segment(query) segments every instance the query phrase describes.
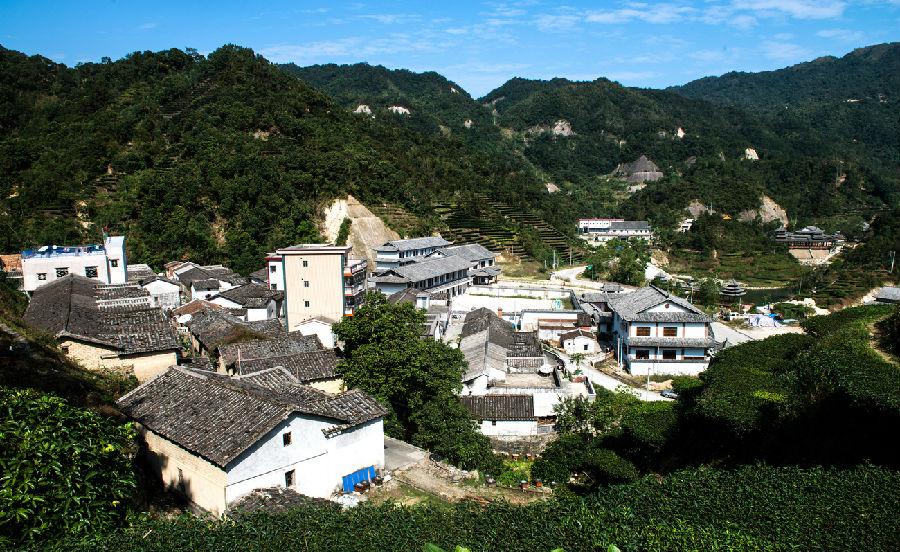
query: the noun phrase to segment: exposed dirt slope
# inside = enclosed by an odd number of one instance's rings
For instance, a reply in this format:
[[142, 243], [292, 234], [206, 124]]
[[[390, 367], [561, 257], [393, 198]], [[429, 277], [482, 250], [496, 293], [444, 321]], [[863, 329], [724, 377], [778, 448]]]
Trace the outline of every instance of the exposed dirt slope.
[[320, 229], [323, 236], [332, 243], [336, 240], [343, 218], [350, 218], [352, 222], [347, 244], [352, 247], [351, 255], [358, 257], [367, 257], [370, 268], [374, 266], [374, 255], [372, 248], [385, 242], [399, 238], [398, 234], [386, 226], [382, 219], [375, 215], [355, 198], [349, 194], [346, 199], [337, 199], [324, 213], [324, 221]]

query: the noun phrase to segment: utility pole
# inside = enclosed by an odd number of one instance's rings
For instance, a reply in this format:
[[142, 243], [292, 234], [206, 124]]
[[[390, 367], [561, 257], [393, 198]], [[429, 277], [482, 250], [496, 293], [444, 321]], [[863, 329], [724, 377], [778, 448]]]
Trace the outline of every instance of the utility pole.
[[891, 259], [891, 267], [889, 273], [892, 273], [893, 271], [895, 261], [895, 257], [896, 251], [892, 250], [888, 252]]

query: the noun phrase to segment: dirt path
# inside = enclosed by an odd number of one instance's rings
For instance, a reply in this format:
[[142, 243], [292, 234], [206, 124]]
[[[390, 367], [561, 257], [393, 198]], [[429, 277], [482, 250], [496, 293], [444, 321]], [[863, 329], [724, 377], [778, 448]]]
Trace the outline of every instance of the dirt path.
[[394, 470], [389, 481], [380, 487], [373, 487], [366, 495], [366, 500], [378, 503], [389, 502], [407, 505], [431, 502], [436, 500], [446, 502], [457, 502], [465, 500], [474, 500], [478, 502], [491, 502], [500, 500], [515, 504], [523, 504], [548, 497], [552, 493], [549, 488], [538, 489], [531, 487], [526, 491], [501, 487], [489, 487], [483, 484], [476, 472], [467, 472], [453, 467], [443, 462], [438, 462], [425, 458], [414, 464], [403, 469]]

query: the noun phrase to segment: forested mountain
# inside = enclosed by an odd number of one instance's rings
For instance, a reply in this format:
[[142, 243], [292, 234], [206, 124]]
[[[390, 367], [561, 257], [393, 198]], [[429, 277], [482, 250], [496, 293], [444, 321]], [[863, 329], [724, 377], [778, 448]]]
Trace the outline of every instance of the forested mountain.
[[[463, 88], [435, 72], [416, 73], [406, 70], [390, 70], [382, 66], [374, 66], [364, 63], [349, 65], [326, 64], [303, 67], [291, 63], [278, 65], [282, 69], [332, 97], [339, 104], [353, 112], [365, 105], [374, 117], [389, 118], [398, 126], [411, 128], [428, 135], [451, 135], [486, 146], [500, 138], [500, 129], [494, 125], [489, 111], [481, 107]], [[409, 109], [409, 114], [396, 113], [388, 110], [391, 106]]]
[[794, 123], [811, 124], [846, 149], [861, 145], [886, 167], [895, 171], [900, 163], [900, 129], [898, 123], [900, 108], [900, 42], [857, 49], [840, 58], [829, 56], [778, 70], [756, 73], [733, 72], [717, 77], [706, 77], [669, 90], [694, 98], [705, 99], [720, 105], [736, 106], [774, 117], [782, 126]]
[[[522, 159], [540, 178], [562, 190], [553, 197], [554, 206], [565, 213], [564, 225], [579, 217], [604, 216], [644, 217], [665, 228], [674, 225], [693, 200], [730, 215], [758, 208], [763, 195], [770, 196], [800, 223], [815, 222], [834, 229], [846, 222], [848, 212], [866, 217], [898, 202], [898, 177], [861, 147], [848, 148], [831, 133], [820, 132], [812, 120], [774, 117], [737, 107], [715, 105], [668, 91], [628, 88], [602, 78], [592, 82], [574, 82], [563, 79], [543, 81], [514, 78], [477, 101], [481, 110], [456, 85], [433, 73], [416, 74], [360, 64], [339, 66], [281, 67], [338, 99], [349, 110], [365, 104], [391, 118], [430, 135], [464, 135], [468, 143], [498, 158]], [[632, 195], [619, 180], [609, 176], [618, 166], [635, 160], [644, 154], [659, 166], [665, 178]], [[393, 104], [411, 108], [410, 116], [398, 116], [385, 110]], [[492, 119], [500, 132], [486, 131], [483, 123]], [[759, 160], [745, 160], [747, 147], [759, 155]], [[896, 126], [895, 118], [883, 117], [882, 126]], [[869, 86], [881, 89], [890, 84], [883, 79]], [[460, 121], [473, 120], [472, 129], [460, 128]], [[451, 87], [460, 93], [446, 93]]]
[[540, 200], [548, 194], [538, 180], [518, 166], [485, 155], [452, 138], [429, 137], [386, 120], [354, 116], [319, 91], [285, 73], [250, 50], [228, 44], [206, 57], [177, 50], [134, 53], [121, 60], [68, 68], [41, 57], [0, 49], [0, 250], [11, 251], [40, 244], [97, 241], [102, 228], [127, 235], [131, 260], [160, 266], [166, 260], [188, 258], [208, 262], [227, 262], [242, 273], [256, 268], [266, 249], [317, 238], [313, 220], [329, 200], [349, 192], [364, 202], [386, 201], [428, 218], [435, 200], [452, 198], [458, 190], [478, 191], [524, 209], [547, 207]]

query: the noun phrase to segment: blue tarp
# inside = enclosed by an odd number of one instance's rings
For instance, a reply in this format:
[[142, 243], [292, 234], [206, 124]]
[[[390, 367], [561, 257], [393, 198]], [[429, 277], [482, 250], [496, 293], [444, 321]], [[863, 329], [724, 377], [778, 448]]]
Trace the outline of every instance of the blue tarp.
[[362, 481], [371, 481], [376, 474], [374, 466], [369, 466], [371, 467], [364, 468], [353, 473], [343, 477], [343, 490], [346, 492], [354, 492], [354, 485]]

